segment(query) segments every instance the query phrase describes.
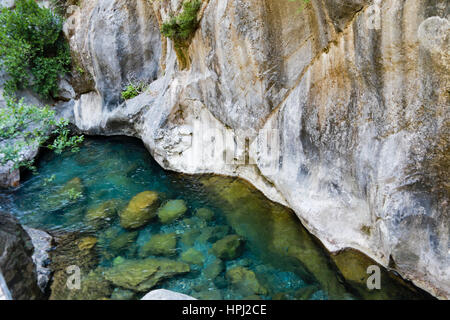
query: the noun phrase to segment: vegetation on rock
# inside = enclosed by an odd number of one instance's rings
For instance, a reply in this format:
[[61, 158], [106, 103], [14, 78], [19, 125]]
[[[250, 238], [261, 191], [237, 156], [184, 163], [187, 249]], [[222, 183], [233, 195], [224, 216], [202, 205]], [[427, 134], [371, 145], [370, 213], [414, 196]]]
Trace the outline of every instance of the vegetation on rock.
[[62, 32], [62, 18], [47, 8], [40, 7], [34, 0], [17, 0], [14, 9], [2, 8], [0, 15], [0, 65], [9, 77], [5, 85], [5, 92], [12, 97], [18, 89], [30, 88], [44, 98], [48, 98], [57, 95], [59, 77], [69, 71], [71, 60], [68, 45], [65, 41]]
[[[4, 165], [11, 161], [14, 169], [21, 167], [26, 167], [34, 170], [33, 160], [28, 160], [23, 156], [23, 152], [29, 148], [45, 147], [58, 153], [61, 153], [68, 148], [75, 152], [79, 151], [79, 146], [85, 137], [76, 135], [70, 135], [70, 131], [68, 127], [68, 121], [63, 119], [57, 120], [55, 112], [48, 107], [41, 107], [25, 104], [23, 100], [17, 101], [15, 99], [6, 97], [6, 107], [0, 109], [0, 165]], [[55, 137], [51, 144], [45, 144], [51, 136]]]
[[132, 82], [131, 84], [130, 82], [122, 92], [121, 95], [124, 100], [132, 99], [140, 94], [145, 91], [146, 87], [146, 84], [142, 82], [138, 82], [136, 83]]
[[169, 21], [163, 23], [161, 29], [161, 33], [175, 42], [179, 42], [183, 41], [188, 40], [195, 31], [198, 25], [197, 16], [198, 11], [201, 7], [202, 2], [199, 0], [188, 0], [183, 3], [183, 12], [176, 16], [172, 16]]
[[183, 10], [178, 16], [173, 16], [167, 21], [162, 24], [161, 29], [161, 34], [170, 39], [174, 42], [174, 47], [177, 57], [181, 69], [186, 69], [189, 63], [187, 55], [187, 50], [189, 46], [189, 41], [196, 30], [198, 25], [197, 15], [203, 2], [199, 0], [188, 0], [183, 2]]

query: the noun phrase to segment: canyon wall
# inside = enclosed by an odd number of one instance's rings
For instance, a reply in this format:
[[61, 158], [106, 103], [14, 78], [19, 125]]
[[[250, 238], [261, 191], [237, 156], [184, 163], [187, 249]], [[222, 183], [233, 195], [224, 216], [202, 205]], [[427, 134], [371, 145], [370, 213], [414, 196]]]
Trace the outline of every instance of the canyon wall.
[[[181, 10], [182, 1], [114, 0], [82, 0], [69, 8], [64, 29], [78, 70], [70, 80], [74, 96], [68, 101], [59, 103], [56, 108], [83, 132], [91, 134], [136, 136], [143, 141], [153, 156], [164, 168], [187, 173], [214, 173], [241, 177], [251, 182], [271, 199], [291, 207], [309, 231], [316, 235], [330, 251], [337, 252], [346, 248], [355, 248], [440, 298], [450, 298], [449, 211], [449, 173], [450, 38], [449, 3], [445, 0], [342, 0], [313, 0], [299, 12], [300, 2], [281, 0], [205, 0], [198, 15], [199, 27], [190, 42], [187, 68], [179, 63], [172, 41], [161, 36], [159, 30], [161, 23]], [[145, 81], [150, 84], [145, 92], [125, 102], [119, 94], [130, 81]]]

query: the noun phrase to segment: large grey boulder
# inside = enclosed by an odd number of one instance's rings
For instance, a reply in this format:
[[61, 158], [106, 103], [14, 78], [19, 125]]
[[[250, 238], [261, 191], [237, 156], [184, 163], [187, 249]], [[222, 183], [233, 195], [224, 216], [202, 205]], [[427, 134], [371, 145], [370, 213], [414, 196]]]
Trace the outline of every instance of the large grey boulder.
[[4, 294], [8, 291], [13, 300], [29, 300], [42, 298], [42, 294], [37, 284], [37, 279], [36, 268], [32, 259], [33, 249], [33, 245], [29, 236], [14, 217], [8, 214], [0, 212], [0, 272], [3, 276], [7, 289], [3, 290]]

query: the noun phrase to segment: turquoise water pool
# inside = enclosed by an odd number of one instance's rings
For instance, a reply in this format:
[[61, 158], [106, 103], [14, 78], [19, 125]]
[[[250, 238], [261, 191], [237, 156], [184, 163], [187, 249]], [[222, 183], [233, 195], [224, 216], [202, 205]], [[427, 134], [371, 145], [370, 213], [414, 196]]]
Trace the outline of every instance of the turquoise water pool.
[[[67, 152], [58, 156], [51, 153], [44, 153], [38, 160], [38, 174], [26, 176], [21, 186], [17, 189], [1, 193], [0, 207], [15, 214], [23, 224], [48, 231], [55, 235], [57, 244], [52, 254], [52, 267], [55, 271], [50, 298], [57, 299], [138, 299], [151, 289], [164, 288], [187, 294], [200, 299], [331, 299], [388, 298], [408, 298], [421, 297], [418, 293], [385, 277], [387, 285], [379, 292], [365, 292], [358, 284], [346, 281], [336, 265], [320, 244], [306, 231], [292, 211], [268, 200], [248, 183], [239, 179], [211, 175], [191, 176], [165, 171], [153, 160], [141, 142], [136, 139], [121, 137], [87, 138], [78, 154]], [[69, 265], [80, 266], [82, 282], [80, 290], [69, 290], [65, 284], [68, 275], [65, 271]], [[136, 217], [144, 212], [147, 216], [142, 221], [142, 216]]]

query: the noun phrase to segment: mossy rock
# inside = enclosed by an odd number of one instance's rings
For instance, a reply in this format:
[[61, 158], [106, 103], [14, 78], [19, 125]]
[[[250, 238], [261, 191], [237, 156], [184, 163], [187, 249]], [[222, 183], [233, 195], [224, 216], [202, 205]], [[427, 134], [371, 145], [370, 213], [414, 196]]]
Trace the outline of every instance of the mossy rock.
[[54, 273], [51, 289], [51, 294], [49, 298], [51, 300], [103, 300], [108, 299], [113, 291], [111, 284], [102, 277], [102, 269], [91, 270], [86, 276], [81, 275], [80, 289], [70, 289], [67, 285], [68, 275], [63, 269]]
[[63, 210], [69, 206], [74, 204], [81, 200], [84, 196], [85, 188], [80, 178], [77, 177], [70, 180], [58, 190], [53, 194], [45, 198], [41, 204], [41, 208], [45, 211], [52, 212]]
[[215, 242], [223, 238], [229, 233], [230, 229], [230, 227], [225, 225], [219, 225], [221, 226], [206, 227], [202, 229], [202, 233], [201, 234], [198, 238], [197, 240], [201, 243], [211, 242]]
[[199, 251], [193, 248], [189, 248], [187, 251], [183, 252], [181, 256], [181, 260], [187, 263], [196, 265], [203, 266], [205, 258], [203, 254]]
[[138, 256], [143, 257], [147, 257], [150, 255], [154, 255], [171, 256], [176, 255], [177, 237], [175, 233], [171, 233], [167, 234], [161, 234], [153, 235], [149, 241], [143, 245]]
[[210, 221], [214, 220], [214, 217], [215, 215], [213, 211], [207, 208], [199, 208], [195, 211], [195, 215], [200, 218], [206, 221]]
[[125, 232], [120, 234], [116, 237], [111, 240], [109, 244], [109, 249], [116, 255], [121, 253], [126, 250], [130, 248], [131, 245], [135, 242], [137, 238], [139, 233], [136, 231], [132, 232]]
[[90, 236], [89, 237], [85, 237], [79, 240], [78, 243], [78, 248], [83, 251], [92, 249], [97, 243], [98, 242], [97, 238]]
[[156, 216], [156, 210], [160, 204], [159, 197], [157, 193], [152, 191], [145, 191], [138, 194], [131, 199], [127, 206], [120, 214], [120, 223], [123, 228], [128, 229], [136, 229], [141, 227], [145, 225], [152, 219]]
[[216, 258], [215, 260], [204, 268], [203, 273], [204, 277], [209, 280], [213, 280], [218, 276], [221, 274], [225, 267], [223, 262], [219, 259]]
[[214, 243], [212, 247], [211, 252], [217, 257], [224, 260], [232, 260], [237, 258], [243, 253], [244, 247], [244, 240], [240, 236], [236, 235], [229, 235]]
[[185, 245], [189, 247], [193, 245], [198, 237], [200, 236], [201, 232], [201, 231], [197, 229], [193, 229], [183, 233], [181, 237], [181, 242]]
[[199, 300], [221, 300], [224, 298], [219, 290], [205, 290], [193, 294], [193, 297]]
[[238, 266], [231, 269], [226, 272], [226, 277], [230, 283], [232, 287], [238, 291], [244, 296], [248, 296], [256, 294], [266, 295], [268, 292], [266, 288], [261, 285], [254, 272], [246, 268]]
[[111, 199], [100, 204], [94, 207], [88, 209], [85, 217], [86, 223], [96, 229], [100, 229], [110, 224], [117, 214], [121, 203], [118, 199]]
[[106, 270], [104, 273], [105, 278], [117, 286], [122, 288], [140, 292], [147, 292], [156, 285], [165, 279], [189, 272], [190, 268], [188, 264], [182, 262], [166, 259], [159, 259], [147, 258], [149, 259], [137, 260], [127, 260]]
[[164, 205], [159, 208], [157, 213], [160, 221], [164, 224], [168, 224], [178, 219], [186, 213], [187, 209], [187, 207], [185, 201], [181, 199], [176, 199], [178, 200], [170, 200], [164, 203]]
[[114, 300], [132, 300], [134, 299], [136, 295], [135, 292], [131, 291], [132, 290], [127, 290], [119, 288], [115, 288], [111, 296], [111, 299]]
[[318, 286], [314, 285], [309, 285], [311, 286], [307, 286], [296, 291], [294, 295], [295, 299], [302, 300], [309, 300], [315, 292], [319, 291], [320, 289]]

